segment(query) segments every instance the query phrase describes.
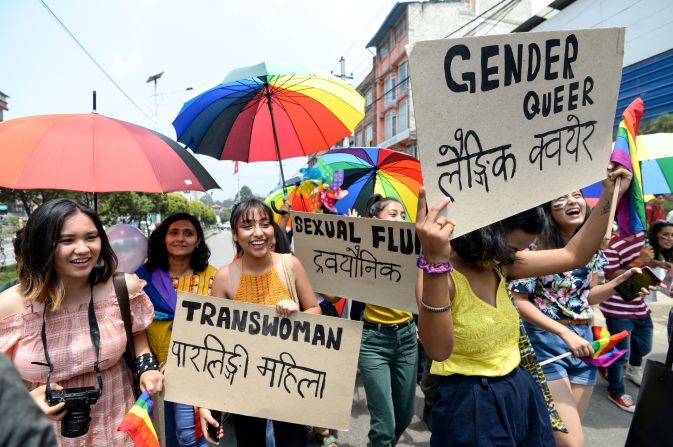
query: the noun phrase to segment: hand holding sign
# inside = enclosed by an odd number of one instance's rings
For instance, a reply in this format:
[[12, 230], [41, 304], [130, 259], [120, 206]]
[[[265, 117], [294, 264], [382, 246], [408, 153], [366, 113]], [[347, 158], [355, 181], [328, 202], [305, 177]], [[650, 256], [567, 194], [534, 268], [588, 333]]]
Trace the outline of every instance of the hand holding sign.
[[427, 211], [426, 195], [425, 188], [421, 187], [419, 191], [419, 195], [416, 228], [416, 232], [421, 242], [426, 260], [430, 263], [444, 263], [450, 261], [451, 251], [451, 247], [449, 242], [455, 226], [454, 222], [446, 217], [440, 215], [441, 211], [444, 210], [451, 200], [444, 198], [434, 205]]

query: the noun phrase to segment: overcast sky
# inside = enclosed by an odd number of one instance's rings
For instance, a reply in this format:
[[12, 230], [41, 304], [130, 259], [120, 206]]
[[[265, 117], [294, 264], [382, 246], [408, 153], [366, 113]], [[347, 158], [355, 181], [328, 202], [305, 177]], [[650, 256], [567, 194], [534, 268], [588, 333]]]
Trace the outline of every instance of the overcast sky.
[[[61, 21], [135, 103], [125, 97], [89, 58], [39, 0], [0, 0], [0, 91], [10, 96], [5, 119], [29, 115], [55, 113], [86, 113], [92, 110], [91, 91], [97, 90], [97, 111], [101, 114], [152, 128], [155, 115], [154, 88], [145, 81], [150, 75], [165, 72], [158, 82], [156, 129], [174, 139], [175, 133], [171, 123], [183, 103], [199, 93], [218, 84], [230, 70], [237, 67], [266, 62], [302, 64], [320, 73], [339, 72], [339, 57], [345, 56], [347, 74], [353, 72], [356, 83], [370, 70], [372, 54], [363, 47], [372, 37], [396, 1], [392, 0], [244, 0], [43, 0]], [[240, 163], [240, 185], [249, 185], [256, 194], [265, 195], [278, 181], [278, 163]], [[212, 192], [216, 199], [233, 197], [237, 187], [231, 162], [198, 156], [223, 188], [222, 192]], [[306, 162], [304, 157], [284, 162], [287, 178]]]

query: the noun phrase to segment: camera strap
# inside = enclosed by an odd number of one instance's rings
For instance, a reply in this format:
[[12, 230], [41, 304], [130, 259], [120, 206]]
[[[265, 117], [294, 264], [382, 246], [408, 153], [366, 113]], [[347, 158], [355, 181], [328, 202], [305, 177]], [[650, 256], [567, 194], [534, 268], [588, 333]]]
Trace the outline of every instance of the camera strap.
[[[88, 320], [91, 340], [95, 350], [96, 360], [94, 364], [94, 369], [97, 379], [99, 388], [102, 394], [103, 382], [99, 367], [100, 343], [100, 332], [94, 309], [93, 288], [93, 284], [91, 284], [90, 299], [88, 307]], [[46, 363], [38, 362], [31, 362], [35, 364], [47, 366], [49, 369], [46, 386], [46, 395], [49, 396], [51, 392], [51, 375], [54, 369], [47, 349], [46, 326], [46, 312], [49, 305], [45, 305], [43, 311], [43, 321], [41, 331], [41, 339], [44, 351]]]

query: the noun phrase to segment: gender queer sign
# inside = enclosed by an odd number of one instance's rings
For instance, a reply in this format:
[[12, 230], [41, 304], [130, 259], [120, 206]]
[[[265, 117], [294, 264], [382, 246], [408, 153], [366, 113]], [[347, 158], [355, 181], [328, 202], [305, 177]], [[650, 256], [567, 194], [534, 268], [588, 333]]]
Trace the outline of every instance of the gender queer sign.
[[611, 148], [611, 137], [623, 57], [624, 28], [513, 34], [418, 42], [410, 48], [409, 61], [421, 164], [430, 205], [445, 197], [449, 197], [456, 203], [448, 207], [448, 214], [456, 223], [454, 238], [604, 178]]
[[301, 260], [315, 291], [416, 313], [418, 309], [415, 298], [415, 287], [417, 271], [416, 258], [422, 248], [416, 235], [413, 223], [298, 212], [294, 212], [292, 216], [294, 237], [295, 255]]
[[288, 318], [277, 317], [274, 307], [251, 304], [181, 292], [179, 293], [168, 356], [165, 387], [167, 400], [240, 414], [309, 425], [348, 429], [350, 418], [362, 327], [362, 322], [300, 313]]

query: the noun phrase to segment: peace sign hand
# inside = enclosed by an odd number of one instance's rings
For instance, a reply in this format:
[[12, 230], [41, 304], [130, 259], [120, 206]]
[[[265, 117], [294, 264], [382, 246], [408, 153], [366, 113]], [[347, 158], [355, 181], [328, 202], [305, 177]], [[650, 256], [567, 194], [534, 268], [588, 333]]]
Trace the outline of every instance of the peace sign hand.
[[425, 258], [428, 263], [442, 263], [449, 262], [451, 254], [451, 248], [449, 241], [455, 227], [455, 223], [450, 219], [443, 216], [439, 216], [440, 213], [449, 203], [451, 199], [445, 198], [441, 200], [426, 211], [427, 206], [425, 189], [422, 187], [419, 191], [417, 217], [415, 228], [422, 245]]

